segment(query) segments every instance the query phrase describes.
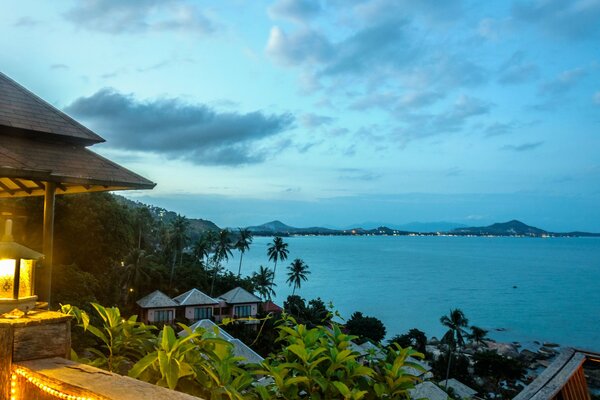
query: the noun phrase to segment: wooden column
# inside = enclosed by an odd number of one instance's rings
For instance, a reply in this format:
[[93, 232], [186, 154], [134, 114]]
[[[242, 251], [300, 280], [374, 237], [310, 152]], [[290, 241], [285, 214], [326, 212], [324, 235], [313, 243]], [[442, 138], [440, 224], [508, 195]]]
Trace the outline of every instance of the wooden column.
[[50, 303], [51, 299], [51, 284], [52, 276], [53, 254], [54, 213], [56, 184], [52, 182], [45, 182], [44, 210], [43, 233], [43, 253], [45, 257], [43, 263], [43, 267], [38, 275], [37, 283], [38, 281], [39, 283], [36, 290], [40, 301], [45, 301]]
[[13, 330], [11, 326], [2, 326], [0, 329], [0, 400], [9, 400], [10, 397], [12, 366]]

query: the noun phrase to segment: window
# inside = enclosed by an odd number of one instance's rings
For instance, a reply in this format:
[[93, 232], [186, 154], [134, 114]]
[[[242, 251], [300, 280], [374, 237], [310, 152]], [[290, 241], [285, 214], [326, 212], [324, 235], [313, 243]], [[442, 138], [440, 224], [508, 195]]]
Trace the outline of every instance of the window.
[[212, 316], [212, 308], [210, 307], [196, 307], [198, 308], [194, 308], [194, 320], [206, 319], [210, 319]]
[[171, 322], [173, 319], [173, 311], [171, 310], [155, 310], [154, 313], [154, 322]]
[[234, 312], [235, 316], [240, 317], [247, 317], [252, 315], [252, 306], [250, 305], [243, 305], [239, 306], [235, 306], [234, 308]]

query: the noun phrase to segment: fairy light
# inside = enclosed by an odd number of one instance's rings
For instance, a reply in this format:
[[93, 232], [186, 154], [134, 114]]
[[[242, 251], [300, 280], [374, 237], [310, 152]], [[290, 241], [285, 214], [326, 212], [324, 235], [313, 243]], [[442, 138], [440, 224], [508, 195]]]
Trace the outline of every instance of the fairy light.
[[19, 400], [17, 396], [17, 381], [18, 377], [22, 377], [30, 383], [42, 391], [54, 397], [65, 400], [96, 400], [95, 398], [70, 394], [57, 389], [50, 386], [41, 379], [27, 372], [27, 370], [20, 368], [14, 370], [11, 376], [11, 395], [10, 400]]

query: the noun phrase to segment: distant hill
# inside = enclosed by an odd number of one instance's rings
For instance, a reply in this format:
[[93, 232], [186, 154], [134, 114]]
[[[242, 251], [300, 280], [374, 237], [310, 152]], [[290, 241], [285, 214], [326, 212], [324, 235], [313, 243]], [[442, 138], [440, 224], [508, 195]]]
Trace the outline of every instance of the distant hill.
[[[163, 208], [142, 203], [143, 202], [134, 201], [122, 196], [113, 194], [113, 195], [118, 202], [129, 207], [134, 208], [147, 207], [154, 216], [166, 224], [171, 223], [178, 214], [175, 212], [167, 210]], [[217, 231], [222, 230], [216, 224], [208, 220], [191, 218], [187, 218], [190, 224], [190, 237], [193, 241], [198, 239], [202, 233], [211, 230]]]
[[551, 234], [544, 230], [530, 226], [518, 220], [512, 220], [504, 223], [497, 223], [483, 227], [476, 227], [458, 228], [449, 232], [453, 234], [470, 235], [483, 235], [506, 236], [543, 236]]
[[442, 221], [437, 222], [413, 222], [401, 224], [392, 224], [380, 222], [366, 222], [353, 224], [343, 229], [348, 230], [358, 227], [369, 230], [381, 227], [386, 227], [395, 230], [419, 233], [440, 232], [447, 232], [459, 228], [465, 228], [468, 226], [464, 224]]
[[299, 228], [290, 226], [283, 223], [280, 221], [277, 220], [269, 222], [260, 225], [247, 227], [253, 234], [258, 235], [275, 235], [273, 234], [282, 235], [307, 234], [323, 235], [332, 234], [339, 234], [340, 231], [321, 227], [317, 227]]

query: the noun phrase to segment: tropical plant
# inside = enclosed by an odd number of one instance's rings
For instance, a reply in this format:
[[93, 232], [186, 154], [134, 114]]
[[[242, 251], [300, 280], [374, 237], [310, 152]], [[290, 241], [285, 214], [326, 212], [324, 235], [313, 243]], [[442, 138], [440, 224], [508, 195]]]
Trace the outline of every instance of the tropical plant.
[[[125, 373], [134, 362], [144, 357], [146, 353], [152, 349], [154, 336], [153, 332], [155, 328], [136, 321], [137, 316], [132, 316], [127, 319], [122, 317], [118, 308], [107, 308], [95, 303], [91, 304], [101, 321], [101, 326], [97, 327], [91, 324], [89, 315], [76, 307], [66, 305], [61, 307], [62, 312], [73, 316], [83, 330], [92, 334], [99, 342], [99, 346], [90, 347], [85, 350], [95, 358], [87, 363], [97, 367], [106, 369], [113, 372]], [[86, 361], [84, 358], [79, 361]]]
[[401, 335], [397, 335], [388, 341], [390, 345], [395, 343], [404, 348], [411, 347], [420, 352], [424, 354], [426, 350], [427, 340], [426, 334], [418, 329], [414, 328], [405, 333]]
[[288, 278], [286, 282], [291, 286], [293, 285], [293, 290], [292, 295], [294, 295], [296, 289], [301, 287], [301, 281], [307, 281], [308, 277], [306, 276], [310, 273], [308, 265], [306, 265], [302, 259], [296, 258], [288, 267]]
[[440, 317], [440, 321], [448, 330], [441, 340], [448, 345], [448, 360], [446, 376], [446, 386], [449, 378], [453, 352], [457, 346], [462, 347], [464, 344], [464, 338], [467, 334], [464, 328], [468, 327], [468, 320], [461, 309], [451, 309], [449, 315]]
[[238, 238], [234, 246], [236, 250], [240, 251], [240, 259], [238, 271], [238, 278], [241, 274], [242, 261], [244, 253], [250, 249], [250, 244], [252, 243], [253, 237], [251, 233], [248, 229], [238, 228]]
[[261, 298], [266, 301], [272, 299], [276, 294], [273, 287], [277, 285], [273, 283], [273, 271], [261, 265], [258, 272], [254, 272], [252, 276], [252, 281], [255, 287], [255, 289]]
[[479, 327], [475, 326], [471, 326], [470, 328], [471, 332], [468, 336], [469, 339], [472, 343], [477, 344], [484, 344], [484, 340], [488, 339], [487, 336], [488, 331]]
[[220, 269], [220, 262], [224, 260], [227, 261], [232, 255], [232, 248], [233, 248], [231, 236], [231, 232], [227, 229], [222, 229], [216, 237], [213, 259], [214, 263], [214, 272], [211, 285], [210, 295], [212, 296], [213, 294], [215, 282], [218, 273]]
[[173, 275], [177, 257], [179, 258], [179, 267], [181, 267], [183, 256], [183, 250], [189, 239], [188, 233], [189, 221], [185, 217], [178, 214], [172, 222], [168, 232], [169, 247], [173, 250], [173, 254], [169, 286], [172, 286]]
[[284, 242], [282, 238], [278, 236], [273, 238], [273, 243], [268, 247], [267, 252], [270, 261], [274, 261], [273, 280], [275, 279], [277, 264], [278, 260], [283, 261], [287, 259], [289, 252], [287, 248], [288, 244]]
[[140, 292], [141, 287], [150, 280], [150, 276], [148, 272], [148, 262], [150, 257], [145, 251], [138, 248], [131, 251], [131, 252], [125, 259], [122, 274], [122, 287], [124, 290], [125, 304], [129, 304]]

